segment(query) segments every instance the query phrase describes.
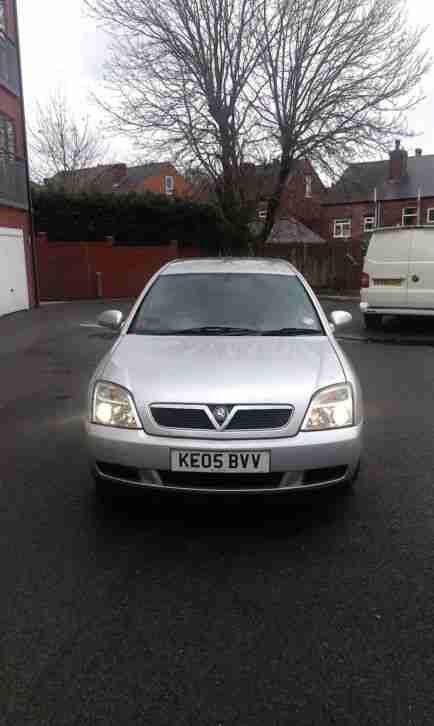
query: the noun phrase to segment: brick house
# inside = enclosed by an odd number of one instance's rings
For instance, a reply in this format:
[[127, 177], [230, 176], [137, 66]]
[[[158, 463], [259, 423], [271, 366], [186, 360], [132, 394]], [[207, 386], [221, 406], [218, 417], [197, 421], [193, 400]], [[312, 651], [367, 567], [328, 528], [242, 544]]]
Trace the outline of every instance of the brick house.
[[58, 173], [51, 179], [46, 181], [46, 185], [62, 188], [69, 192], [90, 191], [97, 191], [105, 193], [138, 193], [151, 192], [170, 196], [187, 197], [191, 195], [191, 187], [185, 179], [170, 162], [151, 162], [146, 164], [135, 166], [128, 166], [123, 163], [96, 166], [66, 173]]
[[421, 149], [416, 149], [414, 156], [410, 157], [397, 139], [394, 150], [390, 151], [388, 160], [351, 164], [340, 179], [325, 196], [322, 203], [321, 224], [321, 235], [327, 239], [366, 246], [374, 226], [404, 226], [420, 224], [434, 224], [434, 155], [423, 156]]
[[[286, 219], [295, 218], [305, 226], [316, 231], [320, 230], [321, 208], [321, 202], [324, 191], [324, 187], [319, 177], [308, 160], [299, 160], [294, 162], [293, 168], [286, 181], [281, 203], [277, 215], [277, 219]], [[242, 170], [244, 191], [247, 202], [255, 205], [256, 218], [260, 222], [266, 218], [268, 204], [275, 187], [279, 170], [278, 162], [264, 165], [245, 164]]]
[[28, 308], [36, 302], [35, 278], [36, 280], [28, 192], [28, 178], [26, 160], [26, 143], [18, 35], [16, 4], [15, 0], [0, 0], [0, 315]]

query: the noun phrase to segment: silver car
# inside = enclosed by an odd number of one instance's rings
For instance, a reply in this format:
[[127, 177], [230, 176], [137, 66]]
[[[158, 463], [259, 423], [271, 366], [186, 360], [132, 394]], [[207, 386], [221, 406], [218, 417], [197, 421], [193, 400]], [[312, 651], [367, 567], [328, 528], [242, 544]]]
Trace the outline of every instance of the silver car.
[[90, 383], [86, 427], [92, 466], [98, 492], [103, 493], [117, 485], [172, 491], [235, 493], [279, 493], [353, 483], [358, 473], [362, 447], [363, 412], [360, 386], [356, 374], [332, 334], [335, 326], [352, 320], [350, 314], [340, 311], [332, 313], [330, 324], [314, 294], [300, 273], [283, 259], [219, 258], [174, 261], [166, 265], [150, 280], [124, 322], [120, 311], [107, 311], [100, 316], [99, 324], [118, 331], [119, 337], [99, 365]]

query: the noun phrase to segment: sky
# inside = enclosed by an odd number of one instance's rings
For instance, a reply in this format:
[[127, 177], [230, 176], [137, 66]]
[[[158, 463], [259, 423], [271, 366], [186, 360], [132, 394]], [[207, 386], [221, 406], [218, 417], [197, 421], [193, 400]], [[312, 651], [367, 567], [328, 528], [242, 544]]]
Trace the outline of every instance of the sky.
[[[90, 101], [89, 94], [101, 86], [104, 60], [108, 53], [108, 41], [105, 35], [85, 13], [82, 0], [17, 0], [19, 20], [26, 116], [28, 124], [34, 122], [36, 103], [43, 104], [50, 92], [60, 85], [79, 116], [81, 112], [98, 120], [99, 114], [94, 104]], [[419, 134], [416, 138], [407, 140], [404, 144], [411, 155], [416, 147], [422, 148], [424, 154], [434, 154], [434, 66], [424, 83], [425, 100], [412, 112], [408, 119], [411, 130]], [[434, 5], [424, 0], [408, 0], [410, 21], [416, 24], [424, 23], [428, 28], [426, 42], [433, 47], [434, 33]], [[129, 140], [114, 137], [109, 139], [110, 161], [130, 161], [137, 158]]]

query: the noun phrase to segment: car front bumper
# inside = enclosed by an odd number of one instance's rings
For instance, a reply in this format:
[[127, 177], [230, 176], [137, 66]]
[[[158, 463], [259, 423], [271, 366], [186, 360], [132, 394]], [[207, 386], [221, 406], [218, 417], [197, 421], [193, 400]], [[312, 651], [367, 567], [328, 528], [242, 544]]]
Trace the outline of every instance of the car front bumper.
[[[124, 430], [94, 424], [87, 422], [86, 427], [91, 466], [100, 479], [139, 488], [172, 491], [212, 493], [274, 493], [289, 490], [310, 490], [342, 483], [353, 478], [360, 461], [362, 446], [362, 424], [344, 429], [319, 432], [301, 432], [296, 436], [288, 438], [236, 440], [219, 440], [164, 437], [150, 436], [142, 430]], [[265, 475], [262, 484], [255, 475], [255, 483], [250, 485], [248, 479], [244, 479], [242, 486], [238, 486], [237, 480], [250, 475], [225, 474], [218, 483], [207, 484], [207, 472], [198, 478], [196, 473], [192, 484], [189, 474], [174, 475], [170, 470], [170, 453], [171, 449], [217, 451], [248, 451], [266, 450], [270, 452], [270, 475]]]

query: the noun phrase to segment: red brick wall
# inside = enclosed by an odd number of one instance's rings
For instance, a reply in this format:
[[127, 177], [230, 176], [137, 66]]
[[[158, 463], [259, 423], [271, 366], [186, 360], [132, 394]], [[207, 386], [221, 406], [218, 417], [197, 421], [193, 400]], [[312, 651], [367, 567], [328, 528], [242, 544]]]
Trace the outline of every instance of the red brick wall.
[[7, 27], [7, 33], [8, 37], [15, 41], [16, 37], [15, 8], [14, 10], [15, 0], [5, 0], [6, 23]]
[[102, 288], [102, 296], [106, 298], [117, 297], [136, 297], [153, 274], [165, 263], [180, 256], [187, 257], [199, 257], [199, 252], [194, 247], [179, 251], [177, 245], [137, 247], [116, 247], [107, 242], [82, 243], [78, 242], [66, 243], [50, 242], [41, 234], [38, 239], [38, 261], [41, 295], [42, 300], [92, 299], [98, 297], [97, 272], [101, 272]]
[[[352, 221], [352, 240], [358, 240], [364, 236], [363, 220], [364, 216], [374, 216], [374, 201], [370, 202], [359, 202], [351, 204], [327, 205], [322, 207], [321, 220], [321, 229], [320, 234], [326, 239], [333, 239], [333, 219], [346, 218], [350, 217]], [[417, 207], [417, 200], [413, 199], [408, 200], [386, 201], [380, 203], [380, 218], [379, 222], [380, 226], [394, 226], [402, 224], [402, 211], [404, 207]], [[428, 208], [434, 208], [434, 198], [428, 198], [421, 201], [421, 224], [427, 224], [427, 212]]]
[[[312, 229], [319, 232], [321, 224], [321, 201], [324, 188], [319, 178], [308, 161], [305, 161], [304, 174], [295, 174], [289, 181], [284, 193], [278, 216], [283, 217], [293, 216], [298, 220]], [[306, 197], [306, 176], [312, 176], [312, 197]]]
[[174, 179], [174, 190], [173, 195], [179, 197], [184, 197], [191, 196], [192, 192], [192, 188], [186, 181], [183, 176], [179, 174], [171, 164], [166, 165], [168, 166], [162, 168], [160, 175], [155, 177], [151, 177], [145, 180], [142, 186], [135, 191], [150, 191], [156, 193], [165, 194], [165, 176], [172, 176]]

